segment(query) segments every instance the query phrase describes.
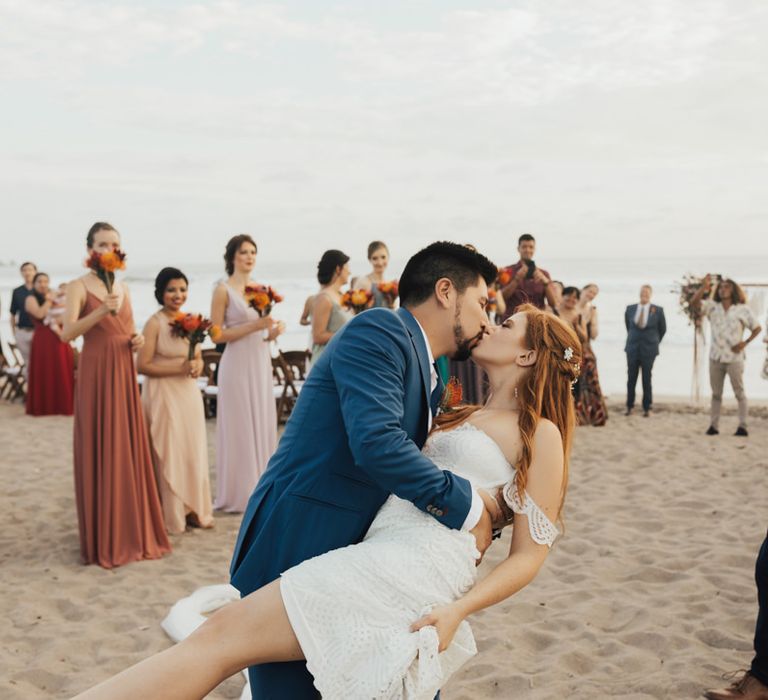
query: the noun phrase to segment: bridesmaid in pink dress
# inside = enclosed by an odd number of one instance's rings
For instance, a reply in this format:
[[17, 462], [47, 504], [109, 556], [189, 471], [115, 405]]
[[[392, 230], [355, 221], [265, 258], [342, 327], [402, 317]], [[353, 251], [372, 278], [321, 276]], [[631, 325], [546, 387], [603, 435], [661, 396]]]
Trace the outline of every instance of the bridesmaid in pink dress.
[[269, 317], [262, 318], [245, 302], [244, 291], [256, 262], [257, 246], [249, 234], [234, 236], [228, 243], [224, 257], [228, 279], [214, 290], [211, 315], [212, 322], [222, 328], [220, 342], [226, 343], [218, 374], [216, 488], [215, 509], [231, 512], [243, 512], [250, 496], [277, 445], [277, 422], [269, 341], [276, 339], [285, 329], [284, 324]]
[[142, 394], [142, 403], [149, 431], [155, 469], [166, 527], [169, 533], [178, 534], [185, 531], [187, 525], [206, 528], [214, 526], [210, 493], [208, 453], [204, 409], [197, 380], [203, 369], [200, 346], [196, 346], [195, 359], [189, 360], [189, 340], [172, 335], [171, 322], [187, 300], [188, 280], [180, 269], [165, 267], [158, 275], [155, 282], [155, 297], [163, 307], [146, 322], [144, 329], [145, 344], [138, 353], [138, 369], [146, 377]]

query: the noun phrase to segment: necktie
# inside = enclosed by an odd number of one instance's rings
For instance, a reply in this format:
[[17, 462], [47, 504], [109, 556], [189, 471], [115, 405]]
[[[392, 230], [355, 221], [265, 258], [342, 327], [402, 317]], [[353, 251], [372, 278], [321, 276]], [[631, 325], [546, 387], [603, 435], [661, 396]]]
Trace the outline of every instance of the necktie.
[[638, 322], [638, 327], [643, 330], [647, 324], [647, 320], [646, 316], [647, 306], [641, 306], [640, 316]]

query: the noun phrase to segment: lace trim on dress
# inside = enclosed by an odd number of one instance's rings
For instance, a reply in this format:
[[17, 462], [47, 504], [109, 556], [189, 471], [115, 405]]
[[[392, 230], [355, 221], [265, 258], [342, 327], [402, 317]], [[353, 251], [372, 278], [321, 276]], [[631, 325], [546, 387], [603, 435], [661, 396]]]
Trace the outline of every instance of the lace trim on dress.
[[517, 514], [525, 515], [527, 517], [530, 536], [537, 544], [546, 544], [550, 549], [560, 533], [556, 527], [526, 492], [525, 497], [525, 504], [521, 503], [514, 479], [505, 485], [503, 489], [503, 496], [508, 506]]

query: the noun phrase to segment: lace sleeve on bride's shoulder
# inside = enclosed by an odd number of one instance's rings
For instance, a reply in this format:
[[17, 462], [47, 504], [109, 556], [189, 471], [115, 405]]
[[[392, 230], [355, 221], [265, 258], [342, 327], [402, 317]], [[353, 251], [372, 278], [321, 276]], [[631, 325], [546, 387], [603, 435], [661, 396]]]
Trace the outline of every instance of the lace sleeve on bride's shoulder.
[[545, 544], [551, 548], [555, 540], [560, 533], [555, 526], [526, 492], [525, 495], [525, 502], [521, 504], [515, 481], [513, 480], [504, 486], [503, 492], [504, 500], [514, 513], [527, 516], [530, 537], [538, 544]]

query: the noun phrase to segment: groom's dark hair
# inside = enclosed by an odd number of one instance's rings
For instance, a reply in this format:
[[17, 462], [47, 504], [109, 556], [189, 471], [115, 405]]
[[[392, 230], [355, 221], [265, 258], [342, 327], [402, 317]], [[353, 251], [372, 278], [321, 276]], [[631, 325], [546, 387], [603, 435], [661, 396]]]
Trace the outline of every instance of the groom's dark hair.
[[414, 306], [424, 302], [433, 294], [436, 282], [442, 278], [449, 278], [460, 294], [464, 293], [467, 287], [476, 285], [480, 276], [490, 285], [496, 280], [498, 268], [487, 258], [478, 252], [473, 247], [447, 242], [436, 242], [423, 249], [410, 258], [399, 280], [399, 291], [401, 306]]

